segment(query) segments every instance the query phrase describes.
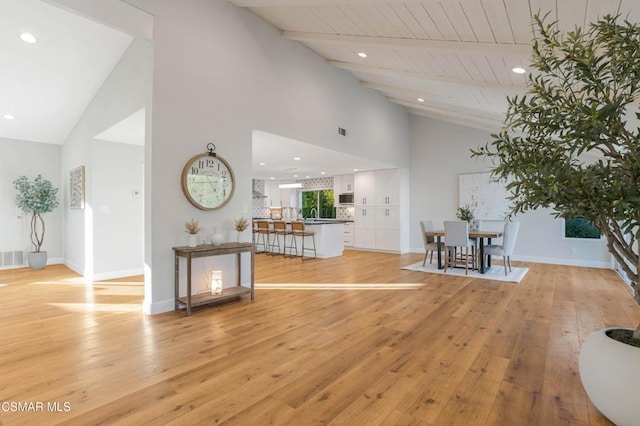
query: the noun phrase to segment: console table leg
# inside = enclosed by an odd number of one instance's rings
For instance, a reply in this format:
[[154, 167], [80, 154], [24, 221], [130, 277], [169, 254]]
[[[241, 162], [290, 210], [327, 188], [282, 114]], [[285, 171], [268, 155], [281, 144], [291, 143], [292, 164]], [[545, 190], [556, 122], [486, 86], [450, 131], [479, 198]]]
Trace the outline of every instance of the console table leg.
[[188, 253], [186, 260], [187, 262], [187, 307], [186, 305], [187, 316], [191, 316], [191, 262], [192, 258], [191, 253]]

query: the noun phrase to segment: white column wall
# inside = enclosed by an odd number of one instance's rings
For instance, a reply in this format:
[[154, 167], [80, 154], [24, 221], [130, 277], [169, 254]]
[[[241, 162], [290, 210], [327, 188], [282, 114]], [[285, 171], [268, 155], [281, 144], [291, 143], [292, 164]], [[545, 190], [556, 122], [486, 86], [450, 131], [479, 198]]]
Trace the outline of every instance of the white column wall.
[[[158, 0], [149, 5], [154, 16], [154, 63], [153, 140], [150, 154], [151, 168], [147, 175], [151, 184], [151, 197], [146, 219], [151, 242], [147, 241], [146, 263], [151, 266], [152, 295], [145, 302], [146, 312], [160, 312], [173, 309], [173, 246], [185, 244], [184, 222], [194, 217], [209, 229], [215, 226], [231, 229], [233, 220], [248, 214], [251, 206], [251, 132], [256, 129], [403, 167], [408, 166], [408, 115], [402, 107], [389, 103], [381, 94], [361, 86], [356, 79], [344, 71], [330, 67], [326, 61], [299, 43], [283, 39], [279, 31], [251, 12], [221, 1], [191, 0], [178, 3], [170, 0]], [[207, 142], [215, 142], [218, 151], [233, 167], [237, 183], [236, 193], [230, 203], [220, 210], [203, 212], [190, 205], [181, 192], [180, 175], [185, 162], [194, 155], [205, 151]], [[215, 259], [216, 269], [232, 271], [234, 259]], [[209, 267], [197, 266], [195, 280], [205, 282]], [[337, 135], [338, 126], [348, 129], [348, 138]]]

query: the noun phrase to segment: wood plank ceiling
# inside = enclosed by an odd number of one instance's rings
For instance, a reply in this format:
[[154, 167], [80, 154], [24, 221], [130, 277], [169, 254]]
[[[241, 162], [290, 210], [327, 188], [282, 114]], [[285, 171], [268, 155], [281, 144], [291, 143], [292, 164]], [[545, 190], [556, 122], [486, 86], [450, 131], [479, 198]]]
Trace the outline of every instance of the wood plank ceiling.
[[[409, 112], [495, 132], [500, 126], [506, 110], [506, 95], [525, 92], [525, 76], [511, 71], [515, 66], [527, 69], [534, 32], [530, 19], [536, 11], [549, 12], [562, 30], [572, 30], [576, 25], [583, 26], [608, 13], [619, 13], [638, 23], [640, 12], [637, 0], [426, 0], [420, 1], [384, 0], [230, 0], [235, 6], [248, 8], [281, 30], [285, 38], [301, 42], [325, 58], [333, 66], [349, 71], [367, 87], [381, 92], [392, 102], [403, 105]], [[366, 59], [358, 56], [361, 51], [367, 54]]]

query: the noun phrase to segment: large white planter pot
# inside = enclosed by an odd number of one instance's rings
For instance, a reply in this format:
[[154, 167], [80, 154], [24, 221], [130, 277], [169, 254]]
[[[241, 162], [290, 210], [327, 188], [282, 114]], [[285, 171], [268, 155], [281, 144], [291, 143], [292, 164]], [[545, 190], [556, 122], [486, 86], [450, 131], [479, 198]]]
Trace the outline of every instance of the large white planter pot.
[[41, 251], [39, 252], [28, 252], [28, 263], [31, 268], [36, 270], [43, 269], [46, 264], [47, 260], [47, 251]]
[[617, 341], [604, 334], [612, 327], [594, 332], [589, 335], [581, 349], [579, 360], [579, 370], [581, 379], [586, 392], [595, 407], [612, 422], [619, 426], [638, 425], [640, 421], [640, 349]]

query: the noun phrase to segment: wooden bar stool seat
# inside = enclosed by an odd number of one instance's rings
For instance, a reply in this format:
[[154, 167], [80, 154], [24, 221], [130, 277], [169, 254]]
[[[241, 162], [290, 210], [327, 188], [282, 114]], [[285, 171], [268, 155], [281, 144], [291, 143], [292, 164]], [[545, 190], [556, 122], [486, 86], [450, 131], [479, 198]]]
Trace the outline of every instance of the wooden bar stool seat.
[[[286, 222], [281, 220], [273, 221], [273, 231], [274, 237], [273, 241], [271, 245], [271, 250], [272, 254], [282, 254], [287, 258], [286, 252], [287, 246], [286, 244], [287, 240], [287, 236], [294, 234], [287, 226]], [[280, 240], [280, 236], [284, 237], [283, 238], [282, 252], [281, 253]], [[297, 248], [296, 253], [297, 255]]]
[[[315, 238], [315, 232], [307, 231], [304, 222], [300, 221], [291, 221], [291, 227], [293, 234], [293, 238], [300, 237], [302, 242], [301, 258], [302, 260], [309, 259], [314, 259], [318, 256], [316, 255]], [[305, 248], [305, 238], [311, 237], [313, 245], [313, 248]], [[313, 257], [305, 257], [305, 251], [313, 251], [314, 254]]]
[[[270, 235], [273, 233], [270, 228], [268, 221], [264, 220], [256, 221], [257, 229], [257, 237], [255, 243], [255, 247], [256, 253], [268, 253], [270, 246]], [[261, 245], [263, 250], [257, 250]]]

